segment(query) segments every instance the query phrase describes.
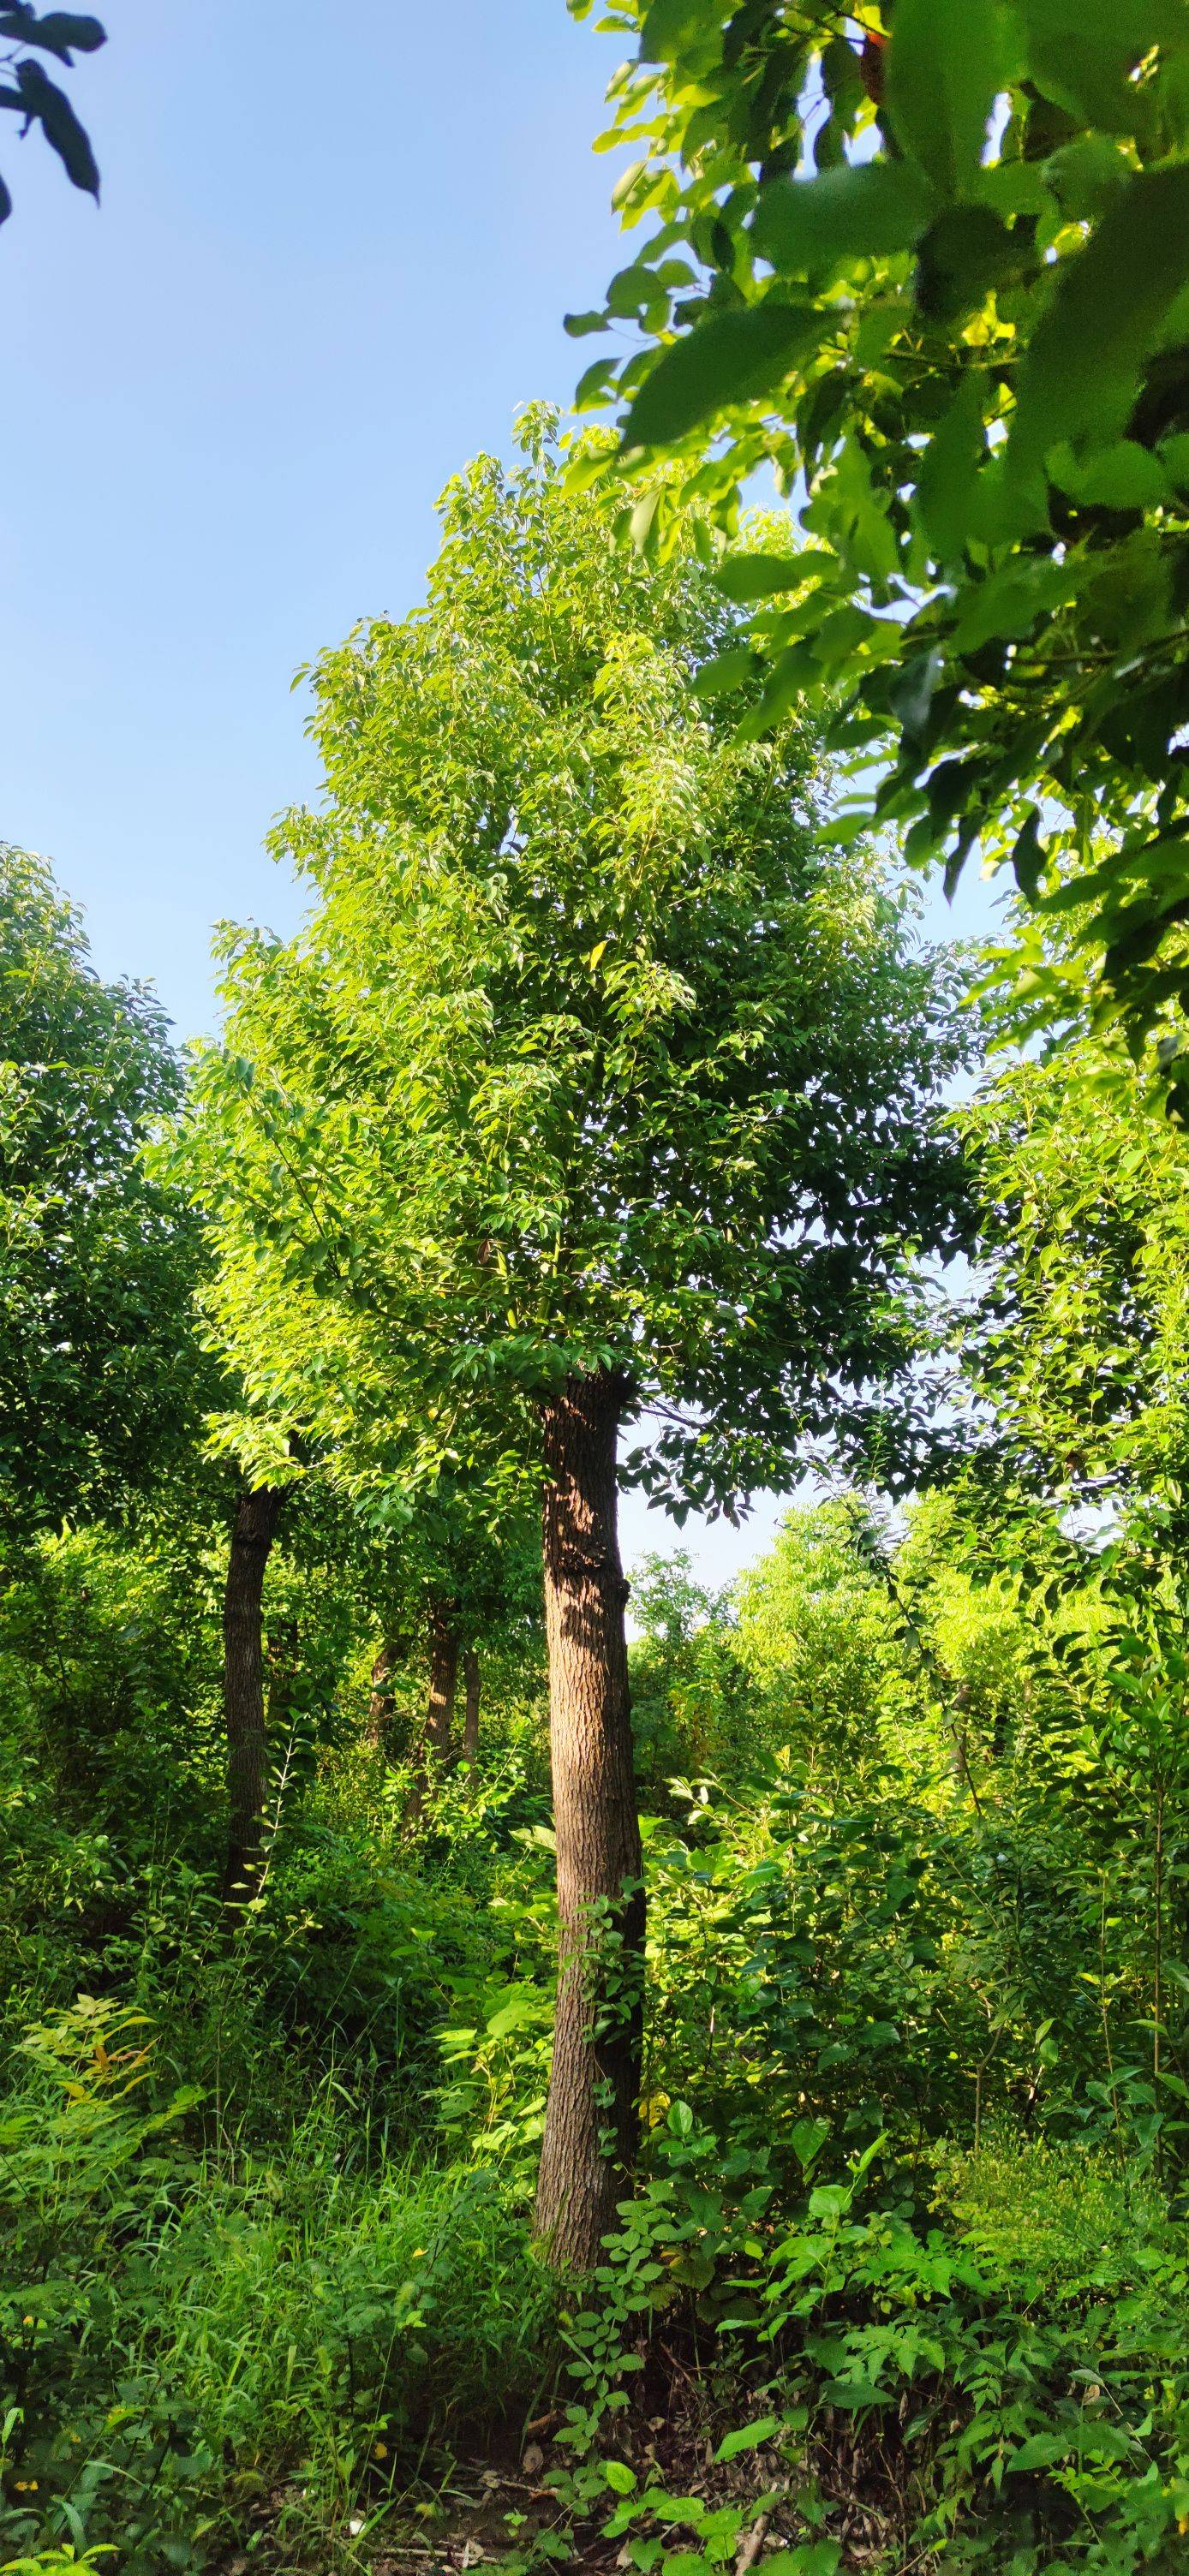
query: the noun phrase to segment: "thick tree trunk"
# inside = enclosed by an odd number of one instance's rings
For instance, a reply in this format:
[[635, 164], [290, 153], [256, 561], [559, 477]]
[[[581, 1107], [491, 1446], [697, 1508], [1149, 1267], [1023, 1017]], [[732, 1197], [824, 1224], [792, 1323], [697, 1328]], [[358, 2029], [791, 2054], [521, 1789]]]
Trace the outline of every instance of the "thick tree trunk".
[[227, 1749], [229, 1828], [223, 1893], [229, 1902], [244, 1902], [258, 1876], [267, 1773], [262, 1636], [262, 1597], [265, 1572], [283, 1501], [283, 1489], [264, 1486], [239, 1495], [232, 1532], [223, 1610], [224, 1658], [224, 1703]]
[[637, 2145], [645, 1915], [631, 1729], [624, 1613], [628, 1589], [623, 1577], [617, 1535], [616, 1440], [625, 1391], [621, 1378], [573, 1377], [543, 1411], [545, 1485], [543, 1533], [560, 1954], [554, 2042], [535, 2220], [555, 2262], [589, 2270], [598, 2262]]
[[464, 1727], [462, 1745], [463, 1758], [473, 1764], [477, 1758], [480, 1703], [480, 1669], [477, 1651], [472, 1648], [465, 1651], [463, 1659], [464, 1689]]
[[440, 1762], [448, 1761], [452, 1750], [452, 1731], [457, 1689], [459, 1642], [454, 1620], [454, 1604], [440, 1597], [431, 1595], [429, 1606], [429, 1684], [426, 1723], [426, 1740], [428, 1752]]

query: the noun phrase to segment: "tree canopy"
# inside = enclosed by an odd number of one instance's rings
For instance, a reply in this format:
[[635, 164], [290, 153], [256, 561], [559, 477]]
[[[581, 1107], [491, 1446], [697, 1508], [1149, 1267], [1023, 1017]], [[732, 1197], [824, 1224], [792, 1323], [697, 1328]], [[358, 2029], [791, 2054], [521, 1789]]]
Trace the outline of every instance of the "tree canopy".
[[[638, 41], [613, 86], [612, 141], [635, 153], [614, 192], [624, 224], [649, 228], [599, 311], [570, 318], [571, 330], [640, 334], [624, 355], [596, 359], [579, 388], [580, 404], [619, 401], [625, 461], [669, 460], [649, 534], [662, 544], [669, 515], [695, 494], [730, 534], [746, 478], [765, 463], [800, 501], [807, 546], [799, 564], [736, 555], [721, 574], [734, 597], [758, 603], [750, 639], [765, 680], [759, 720], [808, 702], [854, 764], [853, 830], [874, 821], [904, 829], [910, 856], [939, 856], [951, 886], [971, 852], [1011, 865], [1029, 905], [1071, 908], [1097, 1008], [1124, 1013], [1135, 1043], [1157, 1030], [1172, 1053], [1188, 988], [1184, 626], [1189, 544], [1189, 10], [1135, 0], [874, 0], [845, 23], [817, 0], [617, 0], [601, 23]], [[1028, 990], [1052, 1016], [1068, 1011], [1070, 979], [1052, 981], [1039, 940], [1024, 955]], [[738, 654], [718, 674], [727, 689], [746, 667]]]
[[0, 1531], [9, 1537], [115, 1509], [147, 1489], [165, 1461], [191, 1438], [197, 1421], [198, 1365], [191, 1313], [199, 1228], [176, 1192], [147, 1177], [141, 1151], [180, 1100], [181, 1075], [158, 1004], [135, 984], [105, 984], [91, 969], [77, 913], [58, 894], [43, 861], [5, 846], [0, 853]]
[[549, 419], [530, 415], [514, 472], [482, 458], [450, 487], [426, 606], [401, 625], [376, 624], [316, 665], [314, 727], [330, 789], [325, 811], [290, 816], [278, 833], [320, 895], [309, 929], [288, 945], [247, 933], [228, 941], [227, 1041], [198, 1065], [200, 1183], [219, 1249], [218, 1324], [263, 1412], [305, 1420], [331, 1439], [383, 1441], [410, 1424], [425, 1463], [465, 1461], [498, 1421], [514, 1449], [532, 1405], [576, 1370], [619, 1373], [627, 1417], [653, 1413], [633, 1469], [678, 1505], [729, 1499], [784, 1474], [792, 1442], [868, 1421], [872, 1380], [893, 1376], [915, 1345], [912, 1256], [956, 1240], [962, 1195], [957, 1159], [929, 1114], [959, 1053], [946, 974], [915, 947], [911, 915], [868, 865], [821, 845], [823, 776], [814, 739], [797, 719], [748, 745], [688, 684], [734, 637], [738, 620], [688, 543], [659, 570], [611, 544], [607, 503], [568, 490], [551, 451]]

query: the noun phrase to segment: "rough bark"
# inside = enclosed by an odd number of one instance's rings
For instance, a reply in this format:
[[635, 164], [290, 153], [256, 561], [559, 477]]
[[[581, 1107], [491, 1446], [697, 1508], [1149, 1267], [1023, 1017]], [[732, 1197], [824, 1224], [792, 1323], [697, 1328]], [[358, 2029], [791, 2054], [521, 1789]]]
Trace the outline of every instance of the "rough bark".
[[227, 1750], [228, 1806], [228, 1844], [223, 1893], [229, 1902], [242, 1902], [250, 1895], [259, 1872], [267, 1771], [262, 1632], [262, 1597], [265, 1572], [284, 1497], [282, 1489], [264, 1486], [239, 1495], [231, 1537], [223, 1610], [224, 1660], [224, 1704]]
[[559, 1973], [555, 2033], [537, 2197], [536, 2224], [556, 2263], [587, 2271], [600, 2260], [601, 2240], [611, 2229], [637, 2144], [645, 1916], [631, 1727], [624, 1611], [628, 1592], [620, 1560], [617, 1527], [616, 1439], [625, 1390], [622, 1380], [603, 1374], [572, 1378], [543, 1411], [545, 1486], [543, 1516], [546, 1624], [550, 1683], [550, 1721], [559, 1916]]
[[481, 1685], [478, 1652], [469, 1647], [463, 1657], [464, 1695], [464, 1726], [462, 1744], [462, 1757], [473, 1764], [477, 1756]]

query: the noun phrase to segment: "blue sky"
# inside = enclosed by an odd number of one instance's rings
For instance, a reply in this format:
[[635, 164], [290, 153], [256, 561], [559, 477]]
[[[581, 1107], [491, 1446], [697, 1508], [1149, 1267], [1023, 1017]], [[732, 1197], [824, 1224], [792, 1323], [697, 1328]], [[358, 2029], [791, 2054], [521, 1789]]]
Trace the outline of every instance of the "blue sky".
[[[450, 8], [361, 0], [347, 16], [320, 0], [97, 1], [111, 41], [67, 78], [104, 174], [101, 211], [72, 189], [36, 134], [23, 146], [6, 118], [0, 160], [17, 205], [0, 239], [8, 398], [2, 432], [1, 834], [51, 857], [63, 887], [83, 904], [99, 970], [152, 978], [184, 1037], [212, 1025], [209, 931], [214, 919], [255, 917], [285, 931], [299, 916], [299, 897], [260, 849], [271, 816], [317, 788], [295, 668], [363, 617], [411, 607], [435, 548], [433, 502], [451, 471], [480, 447], [506, 449], [515, 408], [538, 394], [565, 401], [589, 353], [563, 335], [562, 312], [594, 303], [623, 252], [608, 206], [613, 165], [590, 152], [617, 49], [550, 0], [455, 0]], [[773, 1515], [765, 1508], [744, 1536], [689, 1529], [692, 1552], [715, 1581], [753, 1554]], [[672, 1544], [672, 1528], [628, 1503], [627, 1546]], [[969, 894], [960, 926], [984, 913]]]
[[71, 189], [37, 135], [22, 145], [9, 118], [0, 145], [17, 209], [0, 239], [6, 338], [0, 692], [4, 738], [1, 832], [52, 857], [64, 885], [84, 903], [100, 968], [152, 976], [185, 1035], [209, 1023], [208, 927], [219, 914], [289, 923], [294, 898], [259, 847], [271, 814], [316, 784], [293, 670], [362, 616], [411, 606], [434, 548], [433, 502], [450, 472], [480, 446], [505, 447], [515, 407], [536, 394], [567, 396], [584, 360], [560, 328], [564, 310], [593, 302], [617, 258], [607, 162], [590, 155], [614, 48], [569, 20], [563, 0], [455, 0], [449, 9], [360, 0], [346, 18], [321, 0], [202, 1], [107, 0], [108, 48], [67, 76], [102, 165], [102, 210]]

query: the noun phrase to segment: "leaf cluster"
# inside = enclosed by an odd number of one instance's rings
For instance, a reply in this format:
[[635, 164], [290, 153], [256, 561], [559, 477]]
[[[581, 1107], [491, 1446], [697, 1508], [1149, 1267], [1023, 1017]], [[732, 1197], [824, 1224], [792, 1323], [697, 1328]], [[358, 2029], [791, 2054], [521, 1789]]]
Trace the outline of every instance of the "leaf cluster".
[[[624, 225], [650, 228], [599, 312], [571, 319], [571, 329], [639, 334], [625, 356], [598, 360], [579, 387], [579, 404], [619, 403], [626, 463], [669, 458], [650, 542], [692, 501], [732, 534], [745, 478], [766, 462], [798, 497], [814, 550], [812, 594], [788, 605], [779, 566], [743, 562], [727, 570], [761, 604], [749, 636], [770, 722], [792, 703], [812, 705], [856, 770], [850, 828], [901, 826], [912, 857], [940, 859], [951, 887], [972, 850], [1011, 867], [1029, 903], [1076, 902], [1082, 970], [1104, 1015], [1122, 1012], [1135, 1042], [1176, 1020], [1188, 993], [1184, 634], [1189, 582], [1189, 14], [1181, 0], [887, 0], [844, 22], [821, 0], [622, 0], [603, 22], [639, 44], [613, 85], [612, 142], [637, 153], [615, 192]], [[1069, 995], [1054, 982], [1047, 1004], [1060, 1017]]]

